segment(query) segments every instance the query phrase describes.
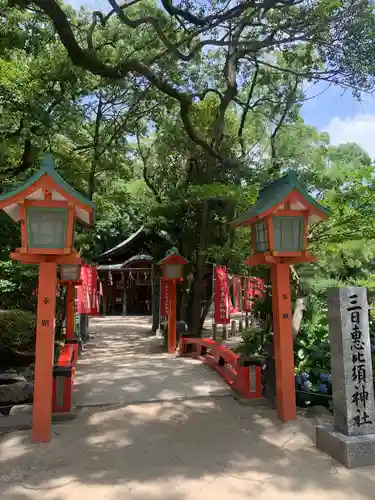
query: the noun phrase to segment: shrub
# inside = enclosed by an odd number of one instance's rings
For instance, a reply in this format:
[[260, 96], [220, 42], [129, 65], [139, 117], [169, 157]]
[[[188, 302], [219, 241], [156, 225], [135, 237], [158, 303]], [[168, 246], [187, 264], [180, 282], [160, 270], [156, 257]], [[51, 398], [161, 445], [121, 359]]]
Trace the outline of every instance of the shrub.
[[248, 357], [254, 356], [258, 356], [263, 354], [264, 347], [266, 343], [270, 341], [272, 337], [272, 332], [269, 332], [262, 328], [258, 327], [250, 327], [244, 331], [242, 335], [241, 342], [234, 350], [236, 353], [244, 355]]
[[32, 349], [34, 345], [36, 322], [35, 317], [31, 312], [19, 310], [6, 310], [4, 311], [0, 311], [0, 355], [4, 355], [18, 351], [26, 351]]

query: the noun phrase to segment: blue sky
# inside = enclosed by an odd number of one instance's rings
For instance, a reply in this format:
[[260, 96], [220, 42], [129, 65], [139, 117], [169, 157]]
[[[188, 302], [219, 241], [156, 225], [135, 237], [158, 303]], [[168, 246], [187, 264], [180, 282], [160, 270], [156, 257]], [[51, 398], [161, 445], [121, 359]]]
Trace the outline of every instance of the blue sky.
[[[307, 124], [316, 126], [319, 130], [328, 132], [331, 138], [331, 144], [338, 144], [348, 142], [356, 142], [370, 154], [372, 158], [375, 158], [375, 99], [364, 95], [362, 102], [358, 102], [354, 99], [349, 91], [344, 92], [343, 89], [332, 86], [327, 90], [327, 83], [319, 83], [309, 90], [309, 94], [316, 97], [305, 102], [302, 112], [304, 119]], [[107, 0], [66, 0], [76, 8], [84, 5], [90, 8], [100, 8], [104, 10], [108, 10], [108, 4]]]

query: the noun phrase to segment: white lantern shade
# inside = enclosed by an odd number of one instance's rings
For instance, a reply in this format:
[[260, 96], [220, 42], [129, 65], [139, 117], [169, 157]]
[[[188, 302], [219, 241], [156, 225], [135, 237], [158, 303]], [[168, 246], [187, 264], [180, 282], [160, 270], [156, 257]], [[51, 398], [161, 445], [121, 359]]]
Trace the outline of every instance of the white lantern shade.
[[60, 279], [63, 281], [78, 281], [80, 278], [81, 265], [70, 265], [66, 264], [68, 265], [60, 265]]
[[285, 216], [283, 217], [273, 216], [274, 246], [275, 250], [282, 252], [301, 252], [303, 247], [303, 225], [304, 221], [302, 216]]
[[182, 265], [180, 264], [166, 264], [165, 267], [165, 277], [168, 279], [178, 279], [182, 278]]
[[27, 229], [27, 245], [29, 248], [42, 249], [64, 249], [66, 246], [66, 236], [68, 216], [68, 210], [63, 208], [27, 207], [26, 211]]
[[269, 249], [268, 235], [266, 221], [262, 220], [253, 224], [252, 235], [254, 239], [255, 243], [256, 252], [260, 253], [268, 251]]

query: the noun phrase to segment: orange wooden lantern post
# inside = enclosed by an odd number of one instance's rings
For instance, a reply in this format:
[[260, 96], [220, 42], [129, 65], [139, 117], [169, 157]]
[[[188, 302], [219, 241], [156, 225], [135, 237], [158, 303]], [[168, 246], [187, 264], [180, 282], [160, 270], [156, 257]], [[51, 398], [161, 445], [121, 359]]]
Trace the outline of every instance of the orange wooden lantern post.
[[81, 265], [72, 265], [64, 264], [59, 266], [59, 277], [60, 275], [59, 285], [66, 285], [66, 325], [65, 329], [66, 339], [65, 343], [74, 343], [75, 345], [74, 359], [77, 360], [78, 356], [78, 344], [75, 335], [75, 307], [74, 309], [75, 301], [75, 287], [82, 284], [80, 277]]
[[284, 422], [296, 419], [296, 397], [295, 392], [291, 302], [289, 265], [297, 263], [313, 262], [317, 259], [307, 251], [308, 224], [327, 218], [330, 211], [317, 203], [299, 183], [295, 172], [291, 172], [260, 190], [257, 202], [244, 214], [232, 223], [236, 227], [247, 225], [251, 227], [252, 245], [252, 255], [244, 262], [251, 266], [267, 264], [271, 266], [274, 347], [276, 370], [276, 392], [278, 417]]
[[188, 264], [188, 260], [181, 256], [178, 252], [177, 248], [173, 248], [166, 253], [168, 255], [157, 264], [162, 266], [163, 270], [163, 276], [168, 284], [168, 353], [175, 354], [177, 341], [176, 332], [176, 283], [183, 281], [183, 266]]
[[54, 332], [57, 278], [57, 265], [81, 265], [81, 260], [74, 248], [74, 228], [76, 219], [87, 225], [92, 225], [95, 206], [92, 202], [71, 188], [55, 171], [53, 157], [49, 154], [45, 154], [42, 160], [40, 170], [21, 186], [13, 191], [0, 195], [0, 207], [16, 222], [21, 222], [21, 247], [10, 255], [12, 259], [28, 264], [39, 264], [36, 346], [32, 432], [32, 441], [37, 442], [49, 442], [51, 435], [52, 395], [53, 382]]

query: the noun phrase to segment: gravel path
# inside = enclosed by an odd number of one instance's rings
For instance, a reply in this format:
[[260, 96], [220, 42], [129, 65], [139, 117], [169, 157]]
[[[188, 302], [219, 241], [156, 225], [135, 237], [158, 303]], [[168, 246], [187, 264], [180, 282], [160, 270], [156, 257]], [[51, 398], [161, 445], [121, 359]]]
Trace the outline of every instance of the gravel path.
[[[194, 373], [200, 366], [181, 363], [175, 359], [159, 354], [148, 334], [148, 324], [143, 320], [133, 326], [131, 317], [125, 326], [123, 319], [105, 318], [94, 321], [92, 345], [80, 360], [76, 401], [83, 405], [117, 403], [113, 406], [80, 408], [76, 420], [54, 425], [54, 439], [47, 445], [31, 445], [28, 431], [13, 432], [0, 438], [0, 500], [166, 500], [247, 500], [251, 498], [258, 500], [359, 500], [375, 498], [375, 467], [349, 471], [315, 449], [312, 441], [313, 429], [311, 422], [302, 417], [292, 424], [284, 425], [277, 420], [273, 411], [267, 408], [242, 406], [224, 392], [217, 376], [204, 367], [198, 378]], [[140, 403], [144, 398], [161, 400]], [[130, 365], [143, 362], [134, 371]], [[192, 376], [190, 387], [187, 379]], [[205, 396], [204, 391], [213, 392]], [[212, 383], [217, 389], [210, 389]], [[172, 400], [176, 396], [184, 398]]]

